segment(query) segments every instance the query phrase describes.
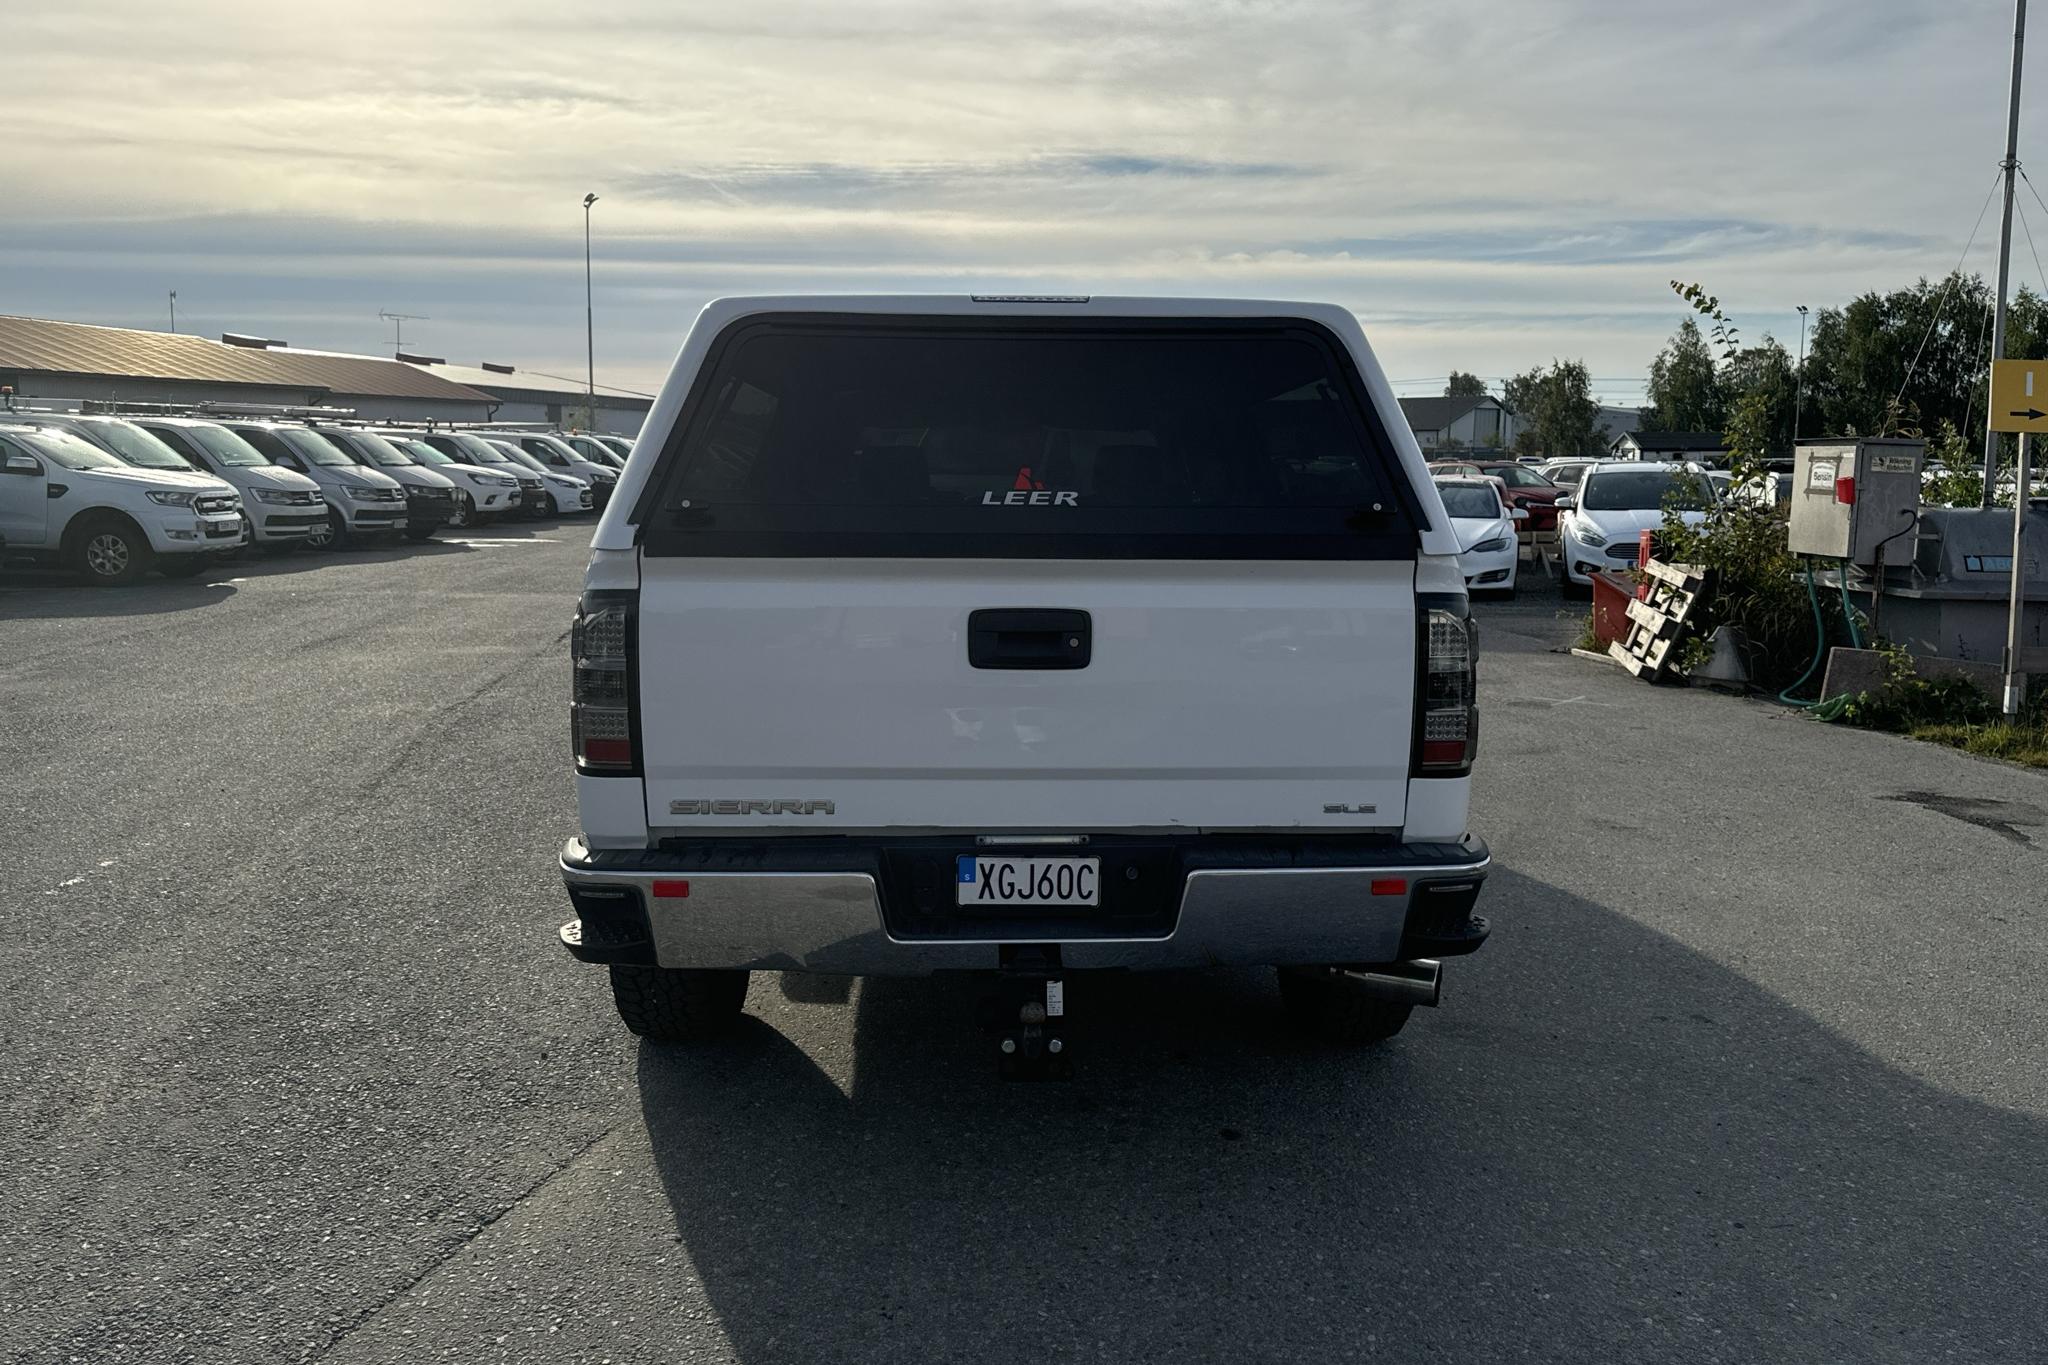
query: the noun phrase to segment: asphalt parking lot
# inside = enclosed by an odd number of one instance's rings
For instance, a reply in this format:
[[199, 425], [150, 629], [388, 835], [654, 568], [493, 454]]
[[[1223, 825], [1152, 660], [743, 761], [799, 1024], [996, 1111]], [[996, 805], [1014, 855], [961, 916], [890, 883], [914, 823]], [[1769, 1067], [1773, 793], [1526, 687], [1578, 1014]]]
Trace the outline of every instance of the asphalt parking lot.
[[1241, 972], [1075, 984], [1079, 1078], [1069, 1086], [1002, 1086], [960, 983], [754, 980], [745, 1027], [725, 1046], [680, 1054], [640, 1045], [615, 1024], [600, 972], [569, 963], [552, 938], [567, 912], [551, 857], [574, 826], [563, 642], [589, 525], [484, 529], [421, 548], [247, 562], [216, 578], [94, 591], [46, 574], [0, 571], [0, 800], [9, 834], [0, 880], [17, 929], [1, 951], [0, 1359], [25, 1362], [1147, 1360], [2036, 1361], [2048, 1328], [2048, 778], [1927, 745], [1823, 727], [1749, 701], [1652, 688], [1559, 652], [1575, 633], [1549, 590], [1483, 607], [1486, 731], [1473, 821], [1496, 852], [1487, 950], [1447, 966], [1444, 1004], [1377, 1051], [1333, 1053], [1287, 1031], [1269, 978]]

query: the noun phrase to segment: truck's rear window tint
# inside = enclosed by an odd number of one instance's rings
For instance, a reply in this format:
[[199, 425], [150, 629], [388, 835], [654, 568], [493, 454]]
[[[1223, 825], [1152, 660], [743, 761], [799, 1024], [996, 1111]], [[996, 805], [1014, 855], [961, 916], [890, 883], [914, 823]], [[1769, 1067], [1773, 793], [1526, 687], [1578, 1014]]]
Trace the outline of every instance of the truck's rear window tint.
[[1387, 445], [1332, 342], [1303, 325], [1176, 328], [1172, 323], [1078, 329], [750, 325], [722, 346], [694, 391], [679, 441], [665, 452], [642, 537], [654, 552], [694, 554], [933, 554], [986, 556], [1365, 557], [1414, 548], [1413, 523], [1388, 471]]

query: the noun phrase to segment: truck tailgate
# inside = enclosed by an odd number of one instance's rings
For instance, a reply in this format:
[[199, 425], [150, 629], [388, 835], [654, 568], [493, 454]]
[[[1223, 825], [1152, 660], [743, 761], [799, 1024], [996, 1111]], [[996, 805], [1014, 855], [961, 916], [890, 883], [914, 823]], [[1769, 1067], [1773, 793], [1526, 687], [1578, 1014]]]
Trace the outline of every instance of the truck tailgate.
[[[673, 831], [1078, 830], [1169, 828], [1396, 828], [1402, 825], [1412, 742], [1417, 638], [1412, 561], [1189, 561], [650, 558], [643, 559], [639, 646], [641, 733], [649, 826]], [[968, 661], [970, 613], [1009, 607], [1087, 612], [1091, 657], [1079, 668], [977, 668]]]

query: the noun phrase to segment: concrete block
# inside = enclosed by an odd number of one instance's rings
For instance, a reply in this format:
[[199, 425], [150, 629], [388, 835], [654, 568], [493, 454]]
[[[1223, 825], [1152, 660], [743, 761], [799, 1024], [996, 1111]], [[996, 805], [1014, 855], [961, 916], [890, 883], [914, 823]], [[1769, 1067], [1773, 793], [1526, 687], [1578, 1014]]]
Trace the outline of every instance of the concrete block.
[[[1877, 650], [1836, 647], [1830, 651], [1821, 695], [1828, 698], [1874, 691], [1886, 682], [1884, 656]], [[1914, 655], [1911, 659], [1915, 676], [1924, 679], [1961, 678], [1974, 684], [1988, 697], [1999, 697], [2002, 686], [2002, 671], [1996, 662]]]
[[1954, 677], [1974, 683], [1987, 697], [1995, 699], [2002, 695], [2003, 671], [1998, 662], [1935, 657], [1916, 657], [1914, 661], [1916, 676], [1930, 680]]
[[1885, 682], [1884, 656], [1876, 650], [1835, 647], [1830, 651], [1820, 695], [1829, 698], [1847, 695], [1852, 696], [1876, 690]]

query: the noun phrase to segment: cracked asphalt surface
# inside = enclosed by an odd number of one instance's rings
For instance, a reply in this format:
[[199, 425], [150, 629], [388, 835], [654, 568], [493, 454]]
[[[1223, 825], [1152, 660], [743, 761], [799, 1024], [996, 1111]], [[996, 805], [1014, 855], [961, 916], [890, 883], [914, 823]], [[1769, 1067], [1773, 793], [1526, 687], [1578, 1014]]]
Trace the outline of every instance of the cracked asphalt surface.
[[1269, 978], [1248, 972], [1072, 984], [1079, 1080], [1064, 1087], [1002, 1087], [963, 983], [756, 979], [738, 1036], [700, 1052], [645, 1048], [615, 1024], [600, 972], [567, 962], [552, 939], [567, 911], [551, 858], [576, 821], [566, 743], [564, 633], [590, 531], [569, 524], [482, 530], [455, 544], [232, 565], [225, 578], [94, 591], [45, 573], [0, 570], [0, 886], [17, 928], [0, 952], [0, 1359], [14, 1362], [1148, 1360], [2039, 1361], [2048, 1322], [2048, 778], [1925, 745], [1821, 726], [1758, 703], [1648, 686], [1558, 651], [1575, 633], [1547, 590], [1484, 608], [1486, 733], [1473, 824], [1494, 846], [1490, 945], [1447, 966], [1445, 1003], [1376, 1051], [1332, 1053], [1287, 1031]]

